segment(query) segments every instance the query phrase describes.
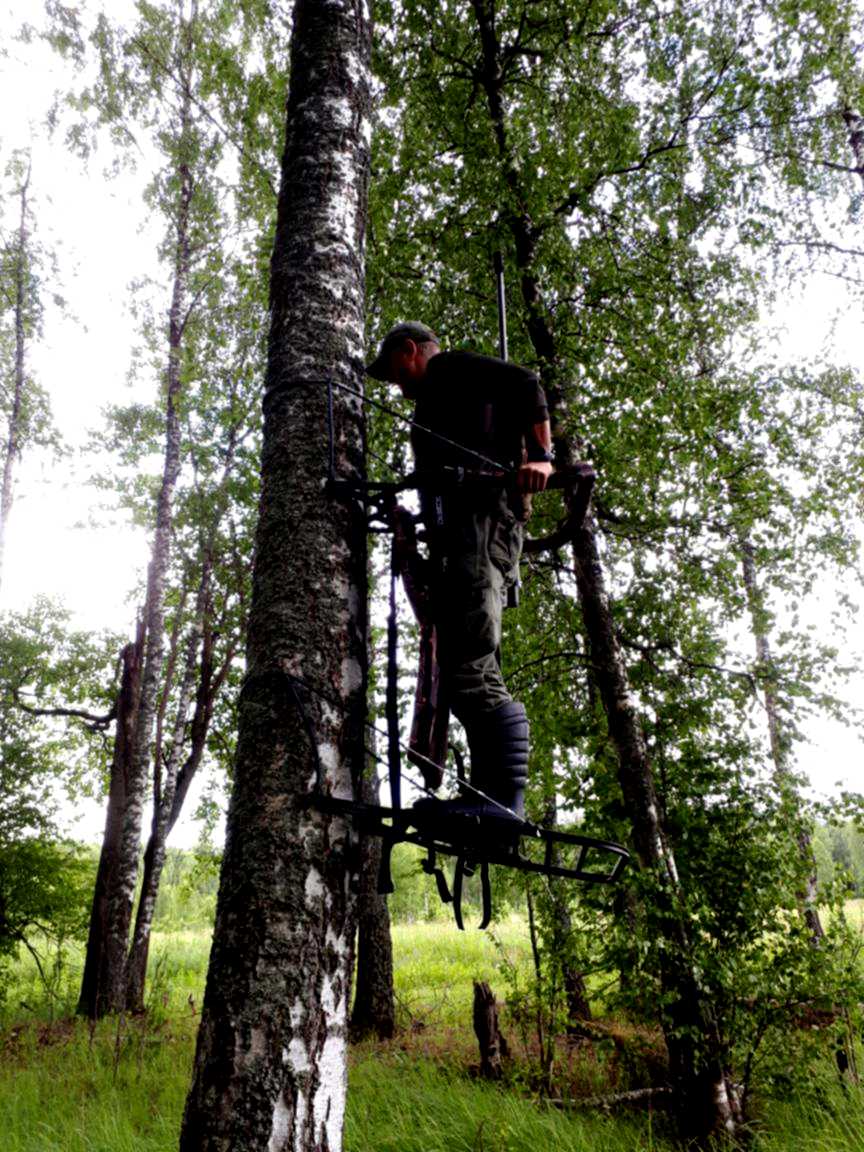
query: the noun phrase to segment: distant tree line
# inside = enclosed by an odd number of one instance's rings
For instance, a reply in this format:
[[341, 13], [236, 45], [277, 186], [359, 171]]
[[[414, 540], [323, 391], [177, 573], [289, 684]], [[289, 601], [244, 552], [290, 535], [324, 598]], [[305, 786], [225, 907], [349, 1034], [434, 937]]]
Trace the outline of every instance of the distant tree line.
[[820, 886], [823, 888], [837, 879], [847, 882], [850, 895], [859, 898], [864, 897], [864, 832], [859, 824], [852, 822], [841, 824], [818, 825], [815, 830], [813, 842]]

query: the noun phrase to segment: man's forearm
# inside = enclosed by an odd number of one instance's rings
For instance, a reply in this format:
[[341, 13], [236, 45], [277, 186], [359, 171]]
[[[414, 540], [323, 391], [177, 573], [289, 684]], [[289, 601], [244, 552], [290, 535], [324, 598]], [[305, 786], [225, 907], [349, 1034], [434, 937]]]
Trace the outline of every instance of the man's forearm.
[[552, 451], [551, 428], [550, 422], [547, 420], [533, 425], [525, 437], [528, 462], [552, 462]]

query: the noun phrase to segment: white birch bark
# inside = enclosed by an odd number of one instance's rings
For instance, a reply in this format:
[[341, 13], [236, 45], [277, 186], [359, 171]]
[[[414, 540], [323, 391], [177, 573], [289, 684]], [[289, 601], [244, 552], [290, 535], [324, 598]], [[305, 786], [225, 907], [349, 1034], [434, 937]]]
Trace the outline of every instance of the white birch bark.
[[154, 772], [161, 779], [157, 795], [154, 791], [154, 805], [150, 836], [145, 853], [144, 874], [126, 970], [126, 1007], [134, 1012], [144, 1008], [144, 990], [149, 950], [149, 943], [161, 875], [166, 857], [168, 833], [172, 824], [179, 772], [183, 761], [189, 712], [195, 693], [198, 676], [198, 661], [210, 588], [210, 564], [206, 558], [197, 593], [193, 621], [186, 643], [185, 655], [167, 756], [164, 767], [154, 763]]
[[174, 274], [169, 319], [163, 476], [157, 500], [156, 525], [149, 567], [144, 617], [145, 650], [140, 699], [117, 864], [111, 883], [109, 902], [109, 937], [106, 953], [111, 991], [110, 1010], [123, 1010], [126, 997], [126, 964], [131, 915], [137, 877], [143, 813], [151, 762], [151, 745], [159, 688], [163, 671], [165, 590], [169, 564], [173, 496], [181, 465], [180, 428], [177, 406], [181, 385], [181, 362], [190, 261], [189, 227], [194, 175], [187, 158], [192, 122], [191, 56], [193, 27], [198, 4], [193, 0], [190, 17], [182, 26], [181, 99], [179, 115], [178, 195], [174, 252]]
[[[357, 500], [335, 500], [327, 488], [327, 376], [353, 388], [362, 387], [364, 238], [369, 160], [371, 23], [364, 0], [299, 0], [295, 3], [286, 138], [271, 275], [271, 319], [260, 500], [245, 683], [241, 694], [239, 734], [213, 945], [194, 1070], [181, 1139], [183, 1152], [237, 1149], [283, 1152], [341, 1148], [345, 1104], [347, 1017], [355, 907], [348, 883], [354, 845], [345, 821], [329, 818], [310, 804], [317, 783], [334, 795], [350, 798], [363, 770], [366, 672], [366, 522]], [[340, 391], [334, 391], [335, 467], [343, 479], [362, 474], [363, 418], [359, 402]]]

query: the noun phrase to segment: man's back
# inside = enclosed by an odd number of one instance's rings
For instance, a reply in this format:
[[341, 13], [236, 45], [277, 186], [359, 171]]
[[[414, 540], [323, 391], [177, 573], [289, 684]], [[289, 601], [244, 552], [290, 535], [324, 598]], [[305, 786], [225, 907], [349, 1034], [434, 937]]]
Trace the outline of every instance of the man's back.
[[[530, 371], [512, 363], [466, 351], [441, 352], [431, 359], [417, 396], [415, 419], [417, 423], [507, 468], [517, 467], [521, 463], [524, 430], [547, 419], [548, 413], [544, 396], [537, 377]], [[447, 465], [476, 469], [485, 467], [477, 458], [415, 428], [411, 437], [418, 469], [428, 470]]]

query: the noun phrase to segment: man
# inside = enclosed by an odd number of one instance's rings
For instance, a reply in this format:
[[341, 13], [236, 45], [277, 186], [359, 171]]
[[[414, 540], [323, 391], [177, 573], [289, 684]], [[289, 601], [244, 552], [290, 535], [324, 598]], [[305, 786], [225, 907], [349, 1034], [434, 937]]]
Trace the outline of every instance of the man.
[[[524, 790], [527, 779], [528, 726], [524, 705], [511, 699], [500, 668], [501, 617], [511, 589], [517, 582], [527, 495], [544, 490], [552, 470], [551, 435], [546, 399], [536, 376], [518, 365], [468, 352], [442, 352], [436, 334], [422, 323], [397, 324], [387, 335], [367, 372], [376, 379], [397, 384], [405, 396], [415, 401], [412, 443], [418, 472], [433, 477], [429, 491], [421, 491], [421, 506], [432, 563], [431, 607], [437, 634], [437, 656], [448, 705], [467, 731], [472, 786], [491, 800], [470, 792], [463, 798], [446, 802], [420, 801], [414, 812], [457, 818], [478, 817], [514, 825], [524, 818]], [[435, 472], [456, 467], [487, 475], [450, 490], [434, 483]]]

